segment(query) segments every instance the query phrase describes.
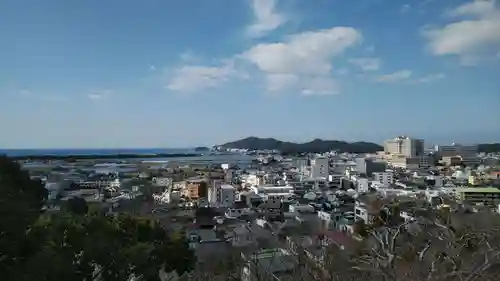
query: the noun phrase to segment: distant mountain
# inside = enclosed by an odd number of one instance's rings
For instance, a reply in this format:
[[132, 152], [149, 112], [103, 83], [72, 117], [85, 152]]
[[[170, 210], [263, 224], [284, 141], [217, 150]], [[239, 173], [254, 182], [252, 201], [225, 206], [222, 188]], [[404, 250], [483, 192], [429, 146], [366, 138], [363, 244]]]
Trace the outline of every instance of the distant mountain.
[[496, 153], [500, 152], [500, 143], [488, 143], [486, 144], [478, 144], [478, 152], [492, 153]]
[[372, 153], [383, 150], [383, 147], [377, 144], [368, 142], [355, 142], [351, 143], [343, 141], [315, 139], [309, 142], [303, 143], [296, 143], [277, 140], [273, 138], [265, 138], [250, 137], [240, 140], [226, 143], [220, 146], [224, 148], [231, 148], [257, 150], [278, 150], [285, 154], [308, 153], [315, 153], [327, 152], [332, 150], [336, 150], [341, 152], [362, 153]]
[[195, 147], [194, 150], [195, 151], [197, 152], [208, 151], [211, 149], [207, 147]]

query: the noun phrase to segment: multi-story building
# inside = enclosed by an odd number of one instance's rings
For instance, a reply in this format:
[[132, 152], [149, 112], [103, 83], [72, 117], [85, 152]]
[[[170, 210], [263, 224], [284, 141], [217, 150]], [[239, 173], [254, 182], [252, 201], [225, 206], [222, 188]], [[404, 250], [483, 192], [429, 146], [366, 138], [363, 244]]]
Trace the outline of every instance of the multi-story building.
[[210, 206], [221, 207], [230, 207], [234, 205], [236, 195], [235, 192], [235, 188], [231, 185], [217, 183], [208, 189], [208, 197]]
[[355, 189], [355, 185], [352, 181], [347, 178], [341, 178], [340, 181], [339, 187], [343, 190]]
[[480, 164], [481, 161], [479, 157], [477, 157], [477, 145], [463, 145], [455, 143], [451, 145], [444, 146], [440, 145], [435, 146], [435, 150], [439, 156], [443, 159], [454, 157], [460, 157], [462, 163], [466, 165], [475, 165]]
[[318, 178], [322, 177], [323, 178], [327, 178], [329, 173], [329, 161], [327, 157], [318, 157], [316, 158], [311, 160], [311, 178]]
[[243, 184], [245, 184], [249, 186], [260, 186], [265, 184], [266, 182], [266, 180], [265, 173], [257, 173], [253, 174], [243, 175], [241, 179], [242, 179]]
[[212, 181], [212, 185], [208, 187], [207, 195], [208, 199], [208, 202], [210, 206], [216, 206], [218, 202], [217, 198], [218, 192], [218, 188], [219, 190], [223, 183], [223, 180], [217, 179]]
[[384, 143], [384, 151], [386, 154], [399, 155], [403, 155], [407, 157], [414, 157], [424, 155], [424, 140], [420, 139], [416, 139], [410, 138], [406, 136], [400, 136], [393, 139], [387, 140]]
[[355, 220], [362, 220], [369, 224], [373, 223], [373, 222], [375, 218], [379, 213], [380, 209], [379, 209], [375, 207], [369, 202], [365, 202], [362, 200], [357, 200], [355, 203], [354, 209], [355, 213]]
[[382, 172], [386, 170], [387, 166], [385, 162], [377, 160], [370, 158], [356, 158], [356, 170], [361, 174], [363, 174], [370, 177], [375, 172]]
[[394, 173], [389, 171], [384, 171], [386, 172], [377, 172], [373, 173], [373, 179], [385, 185], [390, 185], [394, 183]]
[[277, 202], [285, 200], [287, 200], [293, 196], [294, 194], [294, 187], [292, 186], [262, 186], [258, 187], [251, 187], [251, 190], [256, 194], [260, 196], [264, 202], [270, 201]]
[[477, 145], [463, 145], [456, 143], [451, 144], [453, 145], [436, 145], [435, 147], [435, 151], [442, 157], [446, 157], [466, 155], [475, 155], [477, 152]]
[[172, 178], [168, 177], [154, 177], [152, 181], [154, 185], [159, 186], [170, 187], [172, 184]]
[[412, 169], [427, 168], [431, 166], [433, 166], [433, 158], [430, 156], [423, 155], [414, 157], [410, 157], [400, 154], [401, 155], [394, 154], [388, 161], [392, 167], [408, 169]]
[[208, 195], [208, 190], [207, 183], [205, 179], [189, 179], [187, 180], [186, 181], [185, 186], [182, 193], [186, 197], [192, 200], [197, 200], [202, 198], [206, 198]]
[[457, 200], [473, 204], [492, 205], [498, 206], [500, 199], [500, 189], [493, 187], [476, 187], [472, 188], [459, 188], [454, 191]]

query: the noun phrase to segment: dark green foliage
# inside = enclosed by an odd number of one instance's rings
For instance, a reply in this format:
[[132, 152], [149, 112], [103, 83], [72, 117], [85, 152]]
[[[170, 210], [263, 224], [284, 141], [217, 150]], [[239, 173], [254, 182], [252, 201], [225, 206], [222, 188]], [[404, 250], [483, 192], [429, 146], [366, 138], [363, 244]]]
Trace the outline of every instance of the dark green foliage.
[[341, 152], [364, 153], [371, 153], [383, 150], [383, 147], [375, 143], [363, 142], [356, 142], [350, 143], [342, 141], [316, 139], [312, 141], [304, 143], [296, 143], [280, 141], [272, 138], [262, 138], [251, 137], [225, 144], [221, 145], [226, 148], [254, 149], [257, 150], [278, 150], [285, 154], [312, 153], [316, 153], [327, 152], [332, 150], [336, 150]]
[[500, 143], [491, 143], [487, 144], [479, 144], [478, 147], [478, 152], [493, 153], [495, 153], [500, 152]]
[[180, 274], [193, 268], [194, 255], [189, 249], [185, 236], [179, 235], [172, 236], [167, 234], [157, 222], [152, 220], [136, 218], [129, 215], [107, 216], [99, 212], [87, 212], [88, 207], [84, 199], [75, 198], [68, 201], [64, 212], [53, 214], [41, 214], [40, 210], [47, 195], [45, 188], [39, 182], [31, 181], [26, 173], [20, 170], [18, 165], [4, 157], [0, 159], [0, 234], [0, 280], [30, 281], [89, 280], [126, 280], [133, 275], [142, 277], [142, 280], [159, 280], [158, 272], [162, 267], [168, 272], [175, 270]]
[[24, 242], [22, 238], [31, 225], [38, 219], [41, 207], [47, 198], [48, 194], [41, 182], [30, 180], [28, 174], [20, 169], [20, 166], [6, 157], [0, 155], [0, 256], [0, 280], [2, 275], [1, 271], [5, 265], [13, 262], [24, 249]]
[[75, 215], [84, 215], [86, 214], [88, 210], [88, 206], [86, 200], [80, 197], [74, 197], [69, 199], [68, 199], [64, 206], [65, 211]]

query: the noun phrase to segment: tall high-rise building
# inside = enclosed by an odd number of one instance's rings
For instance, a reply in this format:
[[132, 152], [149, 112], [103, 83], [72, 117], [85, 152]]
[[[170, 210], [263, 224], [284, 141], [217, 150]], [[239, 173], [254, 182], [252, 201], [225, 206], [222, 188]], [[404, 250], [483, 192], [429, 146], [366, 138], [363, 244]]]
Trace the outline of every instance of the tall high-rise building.
[[384, 151], [386, 154], [399, 155], [403, 155], [407, 157], [415, 157], [424, 155], [424, 140], [420, 139], [416, 139], [410, 138], [406, 136], [400, 136], [393, 139], [387, 140], [384, 143]]
[[479, 164], [480, 160], [477, 154], [477, 145], [463, 145], [454, 143], [451, 145], [440, 145], [435, 146], [435, 150], [439, 156], [443, 158], [452, 157], [460, 157], [463, 164], [470, 165]]

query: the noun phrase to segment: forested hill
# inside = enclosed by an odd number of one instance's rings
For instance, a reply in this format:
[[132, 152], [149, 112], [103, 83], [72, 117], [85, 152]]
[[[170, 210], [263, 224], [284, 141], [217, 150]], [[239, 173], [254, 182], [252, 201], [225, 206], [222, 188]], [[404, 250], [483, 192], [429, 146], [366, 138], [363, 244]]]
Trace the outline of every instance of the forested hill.
[[351, 143], [343, 141], [315, 139], [309, 142], [303, 143], [296, 143], [277, 140], [273, 138], [266, 138], [248, 137], [248, 138], [226, 143], [220, 146], [227, 148], [232, 148], [256, 150], [277, 150], [286, 153], [317, 153], [326, 152], [334, 150], [342, 152], [363, 153], [372, 153], [383, 150], [383, 147], [377, 144], [368, 142], [355, 142]]
[[492, 153], [496, 153], [500, 152], [500, 143], [486, 143], [484, 144], [478, 144], [478, 152]]
[[[344, 141], [315, 139], [309, 142], [301, 143], [297, 143], [282, 141], [272, 138], [267, 138], [249, 137], [247, 138], [223, 144], [221, 146], [225, 148], [232, 148], [256, 150], [277, 150], [286, 153], [305, 153], [318, 152], [316, 153], [326, 152], [334, 150], [342, 152], [361, 153], [372, 153], [383, 150], [383, 147], [377, 144], [369, 142], [354, 142], [350, 143]], [[500, 143], [486, 143], [484, 144], [478, 144], [478, 152], [482, 152], [491, 153], [500, 152]]]

